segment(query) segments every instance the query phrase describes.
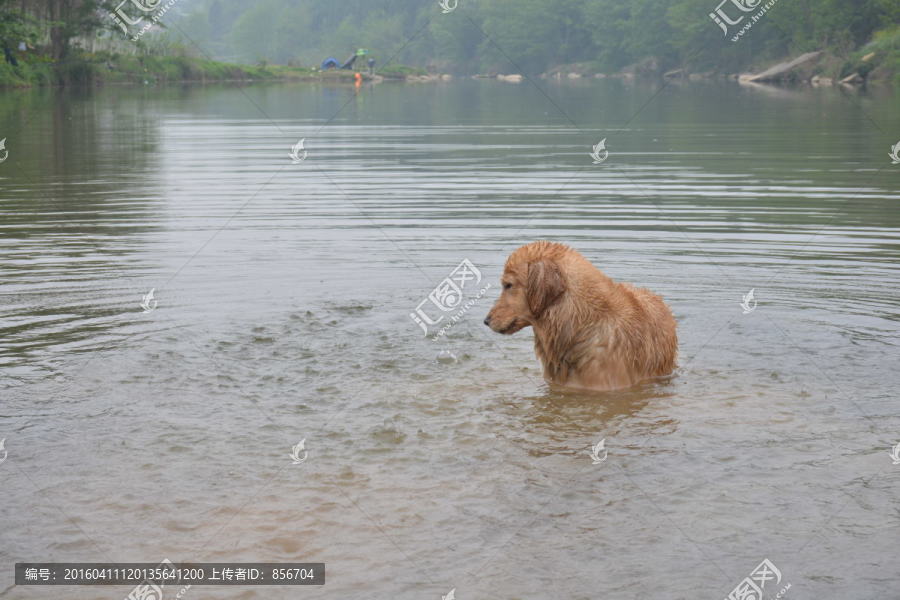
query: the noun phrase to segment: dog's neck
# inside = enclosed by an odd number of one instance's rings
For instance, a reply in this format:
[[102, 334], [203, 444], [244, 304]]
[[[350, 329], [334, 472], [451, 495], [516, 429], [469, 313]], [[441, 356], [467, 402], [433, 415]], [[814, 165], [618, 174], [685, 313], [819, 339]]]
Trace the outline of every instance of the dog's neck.
[[[593, 302], [578, 298], [582, 289], [576, 286], [571, 287], [557, 304], [549, 308], [541, 318], [532, 323], [535, 342], [535, 352], [543, 366], [545, 378], [552, 382], [563, 384], [579, 377], [588, 361], [596, 356], [595, 348], [609, 344], [616, 333], [611, 329], [610, 308], [605, 299], [618, 292], [616, 283], [604, 276], [601, 280], [593, 282]], [[602, 287], [601, 302], [597, 303], [596, 286]], [[587, 327], [578, 325], [592, 323]]]
[[572, 315], [572, 311], [577, 309], [573, 306], [564, 306], [570, 302], [564, 299], [557, 305], [549, 309], [543, 317], [533, 324], [535, 340], [535, 353], [543, 365], [545, 377], [551, 381], [561, 382], [570, 378], [581, 367], [579, 357], [585, 356], [584, 345], [589, 342], [590, 332], [578, 331]]

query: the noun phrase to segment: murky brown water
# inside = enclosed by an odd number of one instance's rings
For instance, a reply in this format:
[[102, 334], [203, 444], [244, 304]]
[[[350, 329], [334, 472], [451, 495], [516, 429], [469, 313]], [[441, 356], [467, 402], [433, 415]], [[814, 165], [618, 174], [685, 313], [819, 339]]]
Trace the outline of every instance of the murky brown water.
[[[723, 598], [766, 557], [779, 567], [790, 598], [897, 598], [900, 465], [892, 465], [889, 448], [900, 441], [897, 353], [900, 170], [886, 155], [900, 133], [897, 97], [888, 92], [854, 96], [832, 90], [776, 91], [727, 85], [655, 86], [611, 81], [548, 85], [550, 100], [528, 84], [459, 81], [436, 85], [385, 85], [359, 90], [311, 85], [16, 92], [0, 95], [0, 119], [10, 156], [0, 167], [0, 364], [4, 373], [0, 426], [9, 458], [0, 465], [0, 598], [123, 598], [127, 588], [14, 588], [12, 564], [17, 561], [317, 561], [328, 565], [324, 588], [192, 588], [184, 598], [439, 598], [455, 587], [457, 599]], [[571, 243], [614, 278], [649, 287], [666, 297], [680, 322], [681, 368], [671, 381], [594, 396], [553, 392], [541, 381], [529, 331], [501, 338], [480, 324], [495, 296], [504, 259], [517, 245], [542, 237]], [[427, 339], [408, 315], [461, 260], [470, 259], [484, 278], [465, 293], [493, 284], [441, 341]], [[589, 149], [603, 137], [611, 154], [604, 164], [592, 166]], [[595, 466], [587, 451], [603, 438], [609, 455]], [[308, 160], [292, 165], [288, 153], [304, 137]], [[309, 460], [292, 465], [291, 447], [304, 438]], [[752, 287], [758, 306], [744, 315], [739, 302]], [[139, 303], [152, 287], [159, 305], [145, 313]]]

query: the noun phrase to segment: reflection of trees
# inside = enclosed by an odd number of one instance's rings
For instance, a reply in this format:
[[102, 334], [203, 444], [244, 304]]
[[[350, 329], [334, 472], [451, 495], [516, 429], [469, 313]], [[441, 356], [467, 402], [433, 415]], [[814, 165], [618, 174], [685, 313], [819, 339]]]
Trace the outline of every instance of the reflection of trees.
[[[8, 198], [15, 189], [13, 203], [21, 203], [20, 210], [7, 210], [5, 217], [7, 223], [26, 225], [31, 233], [38, 233], [45, 226], [59, 233], [71, 232], [98, 233], [107, 218], [122, 218], [126, 209], [121, 200], [129, 195], [128, 182], [132, 173], [144, 171], [158, 141], [158, 131], [143, 90], [124, 90], [113, 94], [103, 93], [103, 100], [99, 102], [94, 91], [89, 88], [45, 88], [12, 92], [0, 97], [0, 124], [12, 153], [0, 175], [7, 177], [1, 184]], [[109, 177], [110, 165], [116, 165], [117, 178]], [[90, 218], [79, 218], [74, 215], [90, 213]]]

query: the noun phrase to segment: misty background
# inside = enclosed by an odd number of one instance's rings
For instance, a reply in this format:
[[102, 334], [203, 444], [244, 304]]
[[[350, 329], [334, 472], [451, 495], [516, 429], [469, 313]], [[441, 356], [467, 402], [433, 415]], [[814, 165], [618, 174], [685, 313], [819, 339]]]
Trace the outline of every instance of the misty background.
[[[900, 3], [895, 0], [784, 0], [765, 13], [766, 27], [757, 27], [737, 45], [723, 40], [722, 30], [707, 16], [717, 8], [717, 0], [461, 0], [452, 15], [442, 15], [436, 1], [408, 0], [264, 0], [252, 3], [239, 0], [198, 0], [181, 5], [167, 33], [175, 40], [200, 47], [217, 59], [234, 61], [315, 64], [332, 55], [342, 60], [355, 48], [368, 47], [379, 59], [455, 73], [508, 72], [514, 66], [528, 74], [571, 63], [589, 63], [592, 70], [615, 70], [644, 61], [659, 69], [689, 66], [694, 70], [740, 70], [792, 53], [830, 47], [834, 53], [848, 53], [870, 38], [875, 31], [900, 22]], [[741, 15], [729, 1], [723, 9]]]

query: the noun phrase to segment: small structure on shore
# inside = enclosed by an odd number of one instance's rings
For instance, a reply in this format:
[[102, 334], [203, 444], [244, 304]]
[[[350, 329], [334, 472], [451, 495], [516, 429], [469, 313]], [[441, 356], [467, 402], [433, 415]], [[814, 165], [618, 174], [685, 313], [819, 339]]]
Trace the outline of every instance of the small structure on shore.
[[354, 64], [356, 60], [361, 58], [369, 54], [369, 50], [364, 48], [359, 48], [347, 60], [340, 68], [346, 70], [352, 69]]

